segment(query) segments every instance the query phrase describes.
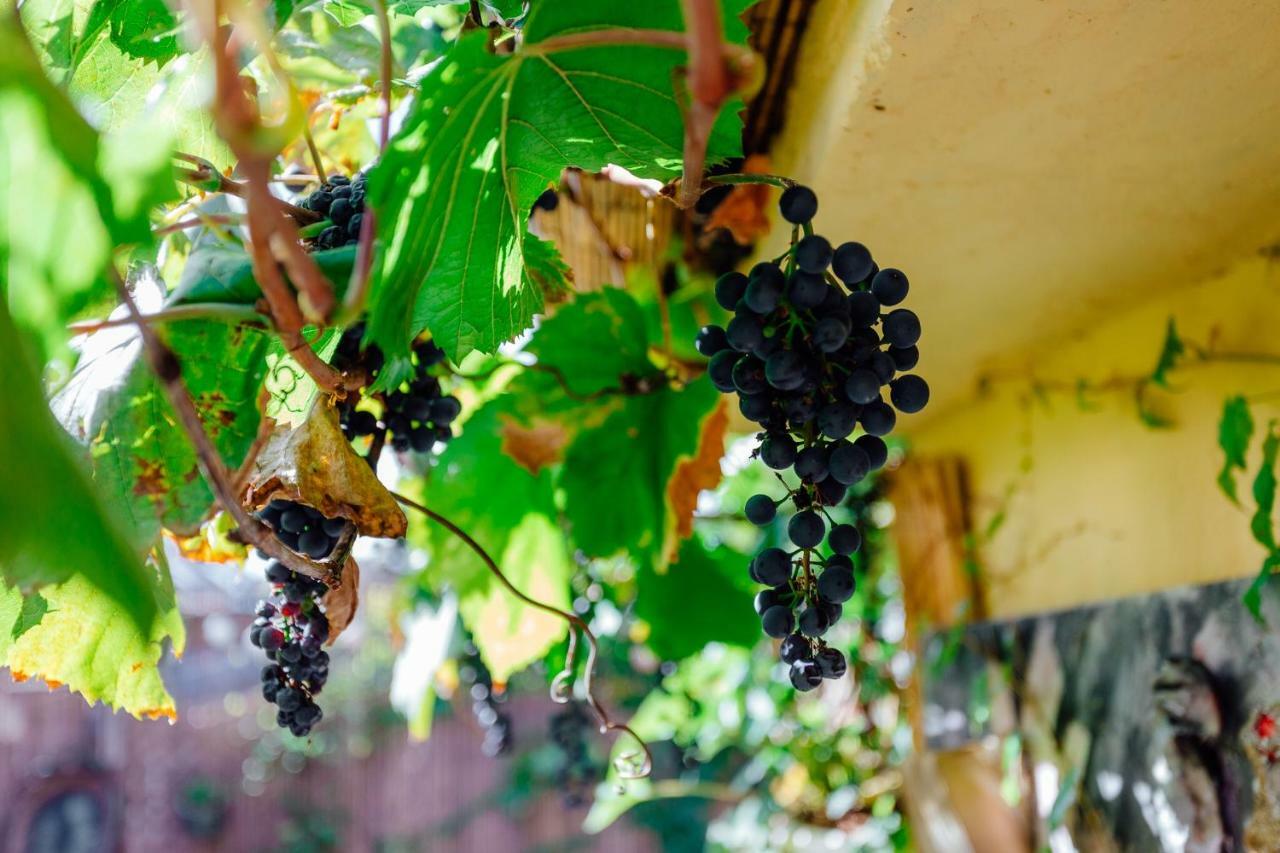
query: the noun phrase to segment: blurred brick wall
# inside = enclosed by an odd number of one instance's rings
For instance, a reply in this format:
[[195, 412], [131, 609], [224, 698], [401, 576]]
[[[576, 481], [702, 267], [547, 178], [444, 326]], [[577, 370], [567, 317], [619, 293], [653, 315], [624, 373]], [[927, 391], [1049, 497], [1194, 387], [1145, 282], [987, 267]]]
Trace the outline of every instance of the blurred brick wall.
[[[98, 849], [142, 853], [184, 851], [253, 851], [271, 849], [286, 818], [285, 803], [292, 799], [336, 810], [343, 851], [372, 851], [378, 839], [412, 839], [406, 848], [436, 851], [494, 851], [588, 849], [621, 853], [656, 849], [651, 835], [622, 825], [595, 837], [583, 837], [579, 828], [585, 811], [567, 811], [553, 791], [520, 814], [508, 814], [488, 806], [486, 795], [506, 784], [506, 760], [485, 758], [480, 752], [480, 734], [467, 714], [440, 719], [428, 743], [410, 744], [400, 729], [393, 730], [363, 758], [310, 760], [296, 773], [278, 771], [251, 796], [242, 787], [244, 767], [255, 745], [257, 698], [246, 695], [248, 713], [238, 718], [224, 711], [221, 701], [185, 707], [180, 723], [138, 722], [125, 715], [87, 707], [81, 699], [62, 690], [50, 693], [42, 684], [6, 685], [0, 688], [0, 801], [3, 805], [4, 851], [20, 850], [24, 816], [49, 774], [90, 763], [100, 764], [121, 809], [121, 831], [117, 847], [104, 838]], [[228, 819], [216, 842], [196, 841], [184, 832], [174, 810], [176, 795], [190, 780], [203, 777], [215, 781], [232, 797]], [[518, 744], [523, 733], [531, 740], [543, 736], [550, 703], [531, 696], [510, 703]], [[430, 829], [472, 810], [484, 811], [451, 836]]]

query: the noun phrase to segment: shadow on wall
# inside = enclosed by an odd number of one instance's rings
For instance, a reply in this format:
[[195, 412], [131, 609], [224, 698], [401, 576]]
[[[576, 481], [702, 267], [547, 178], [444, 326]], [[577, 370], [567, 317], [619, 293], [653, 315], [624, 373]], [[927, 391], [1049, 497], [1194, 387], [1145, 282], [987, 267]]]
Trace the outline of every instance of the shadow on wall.
[[932, 636], [925, 658], [926, 733], [930, 750], [948, 752], [989, 735], [1018, 735], [1024, 771], [1041, 821], [1041, 843], [1057, 837], [1053, 850], [1280, 850], [1280, 594], [1273, 585], [1265, 587], [1259, 624], [1241, 602], [1249, 579], [1173, 590], [1009, 622], [972, 625], [962, 634]]

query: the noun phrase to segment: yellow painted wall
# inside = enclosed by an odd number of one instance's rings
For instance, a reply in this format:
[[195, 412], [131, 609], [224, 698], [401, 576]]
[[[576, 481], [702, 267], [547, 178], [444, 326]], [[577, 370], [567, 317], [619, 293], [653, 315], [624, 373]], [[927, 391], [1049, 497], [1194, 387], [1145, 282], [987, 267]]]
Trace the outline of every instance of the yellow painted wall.
[[[1099, 383], [1152, 370], [1171, 316], [1185, 338], [1223, 351], [1280, 353], [1280, 262], [1257, 255], [1242, 260], [1226, 273], [1189, 287], [1171, 288], [1134, 309], [1097, 317], [1097, 324], [1065, 341], [1043, 343], [1037, 354], [990, 371], [991, 381], [937, 415], [911, 436], [919, 454], [960, 454], [970, 465], [979, 530], [1000, 507], [1008, 489], [1007, 521], [982, 551], [990, 615], [1005, 616], [1061, 607], [1173, 586], [1251, 575], [1259, 569], [1263, 552], [1249, 535], [1248, 479], [1241, 482], [1247, 510], [1232, 506], [1214, 484], [1222, 456], [1216, 445], [1222, 400], [1233, 393], [1272, 394], [1254, 407], [1257, 420], [1280, 417], [1280, 367], [1231, 362], [1189, 367], [1173, 373], [1174, 393], [1156, 392], [1151, 396], [1158, 410], [1177, 421], [1171, 429], [1151, 430], [1138, 419], [1132, 395], [1125, 390], [1088, 395], [1097, 410], [1081, 411], [1070, 388], [1079, 378]], [[1032, 394], [1032, 378], [1069, 387], [1041, 399]], [[1036, 323], [1035, 317], [1009, 317], [1009, 322]]]

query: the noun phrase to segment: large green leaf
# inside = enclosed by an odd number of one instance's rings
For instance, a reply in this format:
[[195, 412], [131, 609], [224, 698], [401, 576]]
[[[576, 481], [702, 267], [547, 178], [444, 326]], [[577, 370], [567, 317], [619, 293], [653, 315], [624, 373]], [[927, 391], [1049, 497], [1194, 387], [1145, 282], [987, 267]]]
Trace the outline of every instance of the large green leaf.
[[[179, 532], [192, 532], [211, 506], [214, 498], [200, 473], [194, 448], [176, 422], [168, 401], [142, 355], [140, 341], [132, 328], [102, 330], [90, 337], [81, 360], [69, 381], [52, 402], [61, 423], [86, 447], [99, 489], [130, 514], [139, 545], [151, 542], [162, 525]], [[265, 331], [206, 319], [193, 319], [167, 323], [161, 328], [181, 364], [183, 381], [191, 394], [212, 443], [232, 470], [240, 465], [256, 435], [260, 418], [257, 401], [267, 367], [266, 356], [272, 338]]]
[[[500, 431], [509, 401], [501, 397], [469, 418], [461, 435], [448, 445], [426, 486], [425, 503], [467, 531], [495, 560], [512, 583], [526, 595], [561, 609], [569, 609], [569, 579], [575, 568], [564, 536], [557, 523], [551, 472], [532, 475], [501, 452]], [[414, 513], [411, 536], [428, 546], [432, 559], [425, 572], [434, 585], [451, 585], [458, 596], [460, 612], [494, 678], [501, 681], [540, 657], [566, 634], [567, 622], [523, 603], [499, 582], [475, 553], [450, 532]]]
[[574, 301], [543, 322], [527, 349], [537, 357], [538, 364], [556, 369], [574, 394], [584, 396], [609, 388], [618, 388], [625, 378], [656, 374], [656, 369], [648, 358], [648, 339], [643, 311], [625, 291], [608, 287], [599, 293], [578, 295]]
[[153, 605], [158, 617], [144, 630], [118, 602], [107, 597], [84, 575], [77, 575], [64, 582], [25, 595], [14, 587], [0, 587], [0, 663], [9, 668], [14, 679], [41, 678], [52, 687], [63, 685], [82, 695], [91, 704], [101, 701], [114, 708], [122, 708], [136, 717], [176, 717], [174, 704], [162, 682], [157, 666], [167, 640], [176, 654], [181, 654], [186, 632], [166, 573], [156, 581]]
[[[750, 648], [761, 638], [760, 625], [753, 609], [753, 600], [744, 555], [723, 546], [711, 551], [695, 536], [683, 543], [676, 563], [668, 573], [657, 574], [647, 562], [639, 570], [635, 614], [650, 625], [648, 644], [663, 660], [678, 660], [694, 653], [713, 642]], [[714, 602], [714, 606], [690, 606], [691, 602]]]
[[[564, 493], [564, 512], [571, 525], [575, 543], [590, 556], [608, 556], [624, 549], [656, 571], [663, 571], [676, 552], [678, 516], [668, 488], [681, 462], [695, 460], [704, 434], [720, 399], [717, 391], [707, 382], [696, 382], [681, 390], [669, 388], [655, 393], [624, 397], [621, 405], [600, 426], [580, 432], [568, 450], [560, 483]], [[721, 450], [715, 447], [714, 455], [717, 465]]]
[[[678, 0], [602, 4], [586, 0], [535, 4], [524, 25], [522, 43], [513, 55], [490, 53], [484, 31], [466, 35], [424, 81], [413, 111], [370, 178], [370, 198], [382, 222], [391, 225], [371, 291], [369, 334], [399, 366], [386, 372], [392, 382], [405, 367], [410, 339], [424, 328], [457, 360], [472, 350], [491, 351], [527, 327], [542, 304], [541, 287], [562, 281], [554, 250], [526, 232], [531, 203], [570, 165], [594, 171], [614, 162], [646, 177], [671, 177], [681, 167], [683, 120], [673, 84], [687, 58], [683, 50], [646, 46], [542, 47], [553, 36], [609, 28], [683, 29]], [[726, 106], [710, 135], [709, 160], [714, 162], [740, 153], [737, 103]], [[738, 17], [747, 0], [724, 0], [727, 39], [741, 44], [747, 32]]]
[[61, 583], [80, 575], [104, 597], [111, 600], [119, 613], [132, 617], [138, 630], [149, 631], [156, 612], [150, 575], [143, 569], [141, 553], [131, 547], [121, 520], [93, 489], [89, 476], [77, 462], [72, 445], [50, 415], [39, 385], [35, 366], [25, 350], [4, 303], [0, 299], [0, 385], [5, 391], [5, 414], [0, 419], [0, 570], [7, 584], [26, 589], [38, 584]]
[[[104, 274], [113, 245], [150, 240], [149, 209], [172, 192], [167, 149], [153, 134], [138, 134], [134, 127], [102, 140], [57, 87], [48, 79], [15, 16], [0, 16], [0, 140], [0, 198], [0, 257], [6, 260], [5, 294], [18, 324], [38, 332], [50, 353], [65, 340], [64, 322], [75, 312], [109, 290]], [[67, 239], [74, 239], [75, 251], [68, 251]]]
[[214, 130], [211, 118], [202, 107], [212, 83], [206, 50], [183, 54], [175, 32], [175, 21], [162, 0], [28, 0], [22, 5], [21, 18], [39, 51], [44, 66], [100, 131], [107, 132], [140, 127], [139, 137], [150, 136], [154, 143], [196, 154], [223, 166], [232, 163], [229, 151]]

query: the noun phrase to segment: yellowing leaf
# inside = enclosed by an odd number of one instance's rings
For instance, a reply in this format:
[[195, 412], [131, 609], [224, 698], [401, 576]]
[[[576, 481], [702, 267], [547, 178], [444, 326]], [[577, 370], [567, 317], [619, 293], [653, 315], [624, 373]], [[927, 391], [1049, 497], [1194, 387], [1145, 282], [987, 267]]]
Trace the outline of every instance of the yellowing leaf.
[[[0, 588], [0, 662], [9, 668], [15, 681], [39, 677], [53, 689], [64, 686], [83, 695], [90, 705], [100, 701], [114, 708], [123, 709], [138, 718], [176, 718], [176, 708], [161, 679], [157, 666], [167, 638], [176, 655], [181, 653], [186, 639], [183, 623], [167, 583], [160, 595], [160, 610], [148, 634], [143, 635], [128, 614], [80, 575], [63, 583], [41, 588], [38, 593], [26, 595], [11, 587]], [[21, 617], [35, 598], [43, 599], [43, 611], [32, 625]]]

